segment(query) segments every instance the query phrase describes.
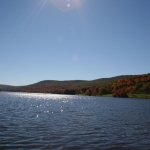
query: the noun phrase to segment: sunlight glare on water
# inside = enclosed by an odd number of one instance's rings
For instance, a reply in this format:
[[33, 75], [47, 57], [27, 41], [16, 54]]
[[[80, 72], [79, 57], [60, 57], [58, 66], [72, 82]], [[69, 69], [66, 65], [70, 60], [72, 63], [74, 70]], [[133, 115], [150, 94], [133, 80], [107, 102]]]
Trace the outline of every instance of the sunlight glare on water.
[[[32, 98], [36, 100], [42, 100], [40, 99], [45, 100], [62, 100], [63, 98], [64, 101], [69, 99], [67, 98], [71, 96], [64, 95], [54, 94], [50, 94], [36, 93], [23, 93], [15, 92], [17, 93], [13, 93], [13, 94], [13, 96], [23, 98], [32, 99]], [[12, 94], [11, 92], [9, 95], [12, 95]]]

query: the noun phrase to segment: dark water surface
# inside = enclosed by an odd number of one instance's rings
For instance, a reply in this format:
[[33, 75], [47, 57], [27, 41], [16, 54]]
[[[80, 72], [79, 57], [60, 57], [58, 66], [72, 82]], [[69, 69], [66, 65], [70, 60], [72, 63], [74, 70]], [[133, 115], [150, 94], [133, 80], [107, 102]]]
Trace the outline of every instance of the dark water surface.
[[86, 149], [84, 150], [93, 149], [146, 149], [150, 149], [150, 100], [142, 99], [134, 99], [110, 98], [98, 97], [76, 96], [42, 94], [18, 93], [0, 92], [0, 150], [7, 149], [52, 149], [61, 150]]

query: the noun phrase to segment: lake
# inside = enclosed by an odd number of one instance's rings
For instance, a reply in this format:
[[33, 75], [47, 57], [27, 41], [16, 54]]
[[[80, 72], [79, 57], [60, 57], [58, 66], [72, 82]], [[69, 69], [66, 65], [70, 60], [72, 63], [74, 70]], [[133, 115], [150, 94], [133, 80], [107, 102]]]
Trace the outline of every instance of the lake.
[[85, 96], [76, 96], [62, 95], [48, 94], [22, 93], [0, 92], [0, 149], [34, 149], [38, 150], [45, 149], [68, 150], [81, 149], [89, 150], [110, 149], [141, 149], [145, 150], [150, 149], [150, 100], [146, 99], [115, 98]]

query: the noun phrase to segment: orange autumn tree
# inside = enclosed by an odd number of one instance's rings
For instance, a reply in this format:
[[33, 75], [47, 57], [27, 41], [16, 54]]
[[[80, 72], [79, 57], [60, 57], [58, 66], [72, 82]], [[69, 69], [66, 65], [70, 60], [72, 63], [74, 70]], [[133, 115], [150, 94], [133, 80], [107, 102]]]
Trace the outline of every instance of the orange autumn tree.
[[123, 88], [121, 89], [119, 89], [113, 93], [113, 97], [120, 97], [127, 98], [128, 96], [125, 89]]

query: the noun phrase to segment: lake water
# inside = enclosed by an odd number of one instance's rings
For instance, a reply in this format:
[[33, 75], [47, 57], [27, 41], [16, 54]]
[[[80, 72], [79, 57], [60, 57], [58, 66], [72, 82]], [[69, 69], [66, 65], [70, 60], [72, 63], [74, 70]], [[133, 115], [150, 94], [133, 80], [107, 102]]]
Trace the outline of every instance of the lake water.
[[150, 149], [150, 100], [143, 99], [117, 98], [78, 96], [58, 95], [44, 94], [22, 93], [0, 92], [0, 149], [40, 149], [72, 150], [77, 149], [93, 150], [106, 149], [141, 149], [146, 150]]

